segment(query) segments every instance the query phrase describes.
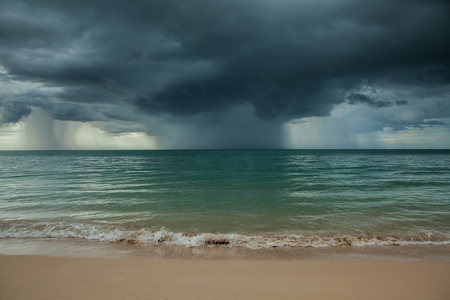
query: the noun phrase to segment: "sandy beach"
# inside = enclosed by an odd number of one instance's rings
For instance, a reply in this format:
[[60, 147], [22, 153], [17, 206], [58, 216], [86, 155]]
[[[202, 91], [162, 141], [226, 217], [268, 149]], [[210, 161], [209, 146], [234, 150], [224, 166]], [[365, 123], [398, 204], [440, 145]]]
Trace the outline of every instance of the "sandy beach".
[[358, 260], [354, 261], [342, 260], [307, 259], [303, 260], [247, 258], [188, 258], [128, 257], [108, 258], [76, 257], [57, 257], [34, 255], [0, 255], [0, 299], [246, 299], [450, 299], [450, 262], [418, 261], [410, 262]]

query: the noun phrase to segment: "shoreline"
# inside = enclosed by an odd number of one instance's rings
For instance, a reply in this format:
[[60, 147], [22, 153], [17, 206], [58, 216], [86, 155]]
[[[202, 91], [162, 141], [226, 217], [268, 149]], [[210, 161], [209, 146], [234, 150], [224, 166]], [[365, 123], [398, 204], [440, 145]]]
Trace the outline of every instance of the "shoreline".
[[255, 249], [237, 246], [230, 247], [222, 245], [216, 245], [189, 247], [177, 245], [148, 245], [130, 244], [126, 242], [114, 243], [74, 238], [54, 239], [12, 238], [0, 238], [0, 255], [18, 255], [60, 257], [99, 258], [138, 258], [142, 257], [153, 258], [185, 258], [240, 259], [238, 258], [253, 259], [298, 260], [327, 260], [350, 261], [364, 260], [369, 261], [424, 262], [450, 262], [450, 245], [439, 245], [367, 246], [359, 247], [351, 246], [329, 247], [286, 247]]
[[402, 246], [355, 248], [357, 247], [254, 250], [231, 248], [220, 246], [195, 248], [165, 247], [144, 247], [136, 245], [103, 243], [94, 241], [72, 240], [34, 240], [0, 239], [0, 299], [212, 299], [448, 299], [450, 295], [448, 281], [450, 277], [450, 246]]

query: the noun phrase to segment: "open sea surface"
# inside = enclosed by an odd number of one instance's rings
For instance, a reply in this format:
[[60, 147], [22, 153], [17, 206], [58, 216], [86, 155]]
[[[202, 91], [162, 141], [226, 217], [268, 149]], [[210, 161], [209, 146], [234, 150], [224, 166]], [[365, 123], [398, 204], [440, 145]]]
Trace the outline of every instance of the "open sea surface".
[[109, 242], [126, 242], [144, 245], [181, 245], [191, 247], [209, 245], [238, 246], [250, 248], [295, 247], [310, 247], [429, 244], [450, 244], [450, 150], [173, 150], [159, 151], [0, 151], [0, 238], [76, 238]]

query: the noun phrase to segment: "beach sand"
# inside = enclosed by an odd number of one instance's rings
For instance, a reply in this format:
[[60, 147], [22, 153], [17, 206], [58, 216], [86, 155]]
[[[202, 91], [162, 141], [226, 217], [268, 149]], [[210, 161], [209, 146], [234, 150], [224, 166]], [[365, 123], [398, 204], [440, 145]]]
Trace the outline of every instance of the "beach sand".
[[426, 261], [401, 262], [395, 261], [297, 259], [226, 258], [132, 257], [101, 258], [83, 257], [57, 257], [34, 255], [0, 255], [0, 299], [169, 299], [373, 299], [450, 299], [450, 262]]

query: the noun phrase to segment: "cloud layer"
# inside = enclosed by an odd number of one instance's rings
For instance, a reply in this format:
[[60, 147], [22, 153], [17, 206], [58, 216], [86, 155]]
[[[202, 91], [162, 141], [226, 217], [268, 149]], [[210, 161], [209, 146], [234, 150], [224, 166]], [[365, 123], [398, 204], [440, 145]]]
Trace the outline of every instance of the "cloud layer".
[[[379, 118], [377, 109], [388, 109], [381, 125], [394, 127], [423, 124], [425, 119], [447, 118], [450, 113], [450, 5], [445, 1], [397, 1], [377, 0], [366, 2], [353, 0], [299, 1], [282, 0], [214, 1], [9, 1], [0, 2], [0, 86], [7, 87], [0, 95], [0, 120], [4, 123], [15, 123], [29, 116], [33, 107], [44, 109], [56, 120], [83, 122], [102, 122], [103, 129], [112, 133], [140, 130], [168, 141], [189, 133], [195, 135], [184, 146], [217, 147], [233, 142], [236, 147], [281, 147], [280, 131], [284, 123], [294, 119], [328, 116], [339, 105], [369, 106], [374, 119]], [[435, 126], [446, 126], [442, 121], [436, 120]], [[381, 130], [380, 124], [370, 130]], [[167, 141], [168, 148], [177, 145]]]

